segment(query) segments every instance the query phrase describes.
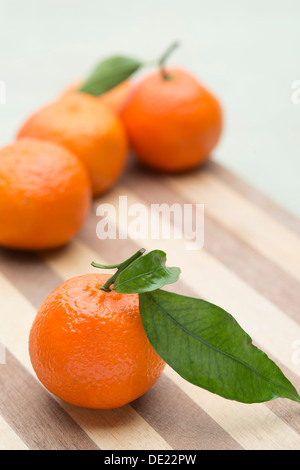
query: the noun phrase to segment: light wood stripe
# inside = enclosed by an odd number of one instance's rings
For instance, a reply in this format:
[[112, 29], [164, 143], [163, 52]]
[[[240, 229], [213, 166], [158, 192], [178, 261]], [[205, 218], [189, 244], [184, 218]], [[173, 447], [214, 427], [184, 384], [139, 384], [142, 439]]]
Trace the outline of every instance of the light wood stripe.
[[280, 224], [250, 202], [245, 199], [238, 193], [227, 186], [214, 176], [204, 171], [197, 179], [190, 175], [175, 179], [167, 178], [167, 184], [172, 187], [189, 201], [195, 203], [205, 203], [205, 212], [233, 233], [238, 238], [240, 238], [264, 256], [268, 258], [300, 281], [300, 241], [297, 235]]
[[[231, 171], [220, 164], [213, 160], [209, 160], [203, 168], [217, 177], [222, 181], [239, 193], [245, 198], [261, 208], [266, 213], [291, 230], [300, 236], [300, 219], [295, 215], [291, 213], [268, 197], [268, 196], [257, 189], [240, 177], [236, 175]], [[197, 177], [197, 172], [195, 172], [195, 177]]]
[[[170, 449], [170, 446], [166, 442], [149, 424], [144, 421], [138, 413], [129, 406], [121, 413], [126, 413], [120, 421], [120, 430], [118, 424], [115, 420], [115, 426], [108, 427], [108, 413], [96, 410], [96, 412], [71, 406], [59, 400], [60, 404], [98, 446], [103, 449], [148, 449], [157, 450]], [[25, 368], [32, 374], [34, 374], [30, 361], [28, 350], [28, 337], [31, 325], [35, 315], [36, 311], [28, 301], [8, 282], [4, 276], [0, 272], [0, 328], [8, 348]], [[128, 423], [134, 423], [131, 432], [129, 440], [124, 422]], [[6, 313], [10, 311], [9, 322]], [[18, 314], [22, 311], [22, 315]], [[18, 324], [18, 328], [14, 327]]]
[[[11, 428], [4, 419], [0, 416], [0, 450], [28, 450], [27, 446], [24, 443], [19, 437]], [[1, 374], [1, 369], [0, 372]]]
[[[170, 450], [171, 448], [163, 438], [134, 410], [131, 405], [126, 405], [118, 409], [110, 410], [90, 410], [82, 408], [76, 409], [75, 418], [78, 423], [87, 433], [94, 442], [98, 442], [103, 450]], [[66, 403], [62, 404], [70, 415], [74, 417], [74, 407]]]
[[[96, 260], [98, 256], [92, 249], [82, 243], [77, 238], [65, 247], [63, 252], [58, 251], [54, 251], [46, 253], [41, 253], [40, 256], [51, 268], [59, 277], [62, 280], [66, 280], [75, 276], [82, 275], [92, 272], [95, 272], [95, 268], [91, 267], [91, 262]], [[108, 273], [113, 271], [107, 270]]]
[[[286, 424], [275, 415], [269, 408], [264, 405], [264, 412], [255, 406], [256, 408], [251, 407], [230, 402], [231, 410], [236, 416], [243, 420], [249, 432], [247, 438], [250, 447], [254, 449], [259, 448], [276, 448], [276, 444], [280, 448], [282, 441], [277, 434], [274, 435], [270, 429], [266, 429], [264, 425], [265, 420], [268, 418], [268, 422], [279, 421], [282, 434], [285, 435], [293, 436], [290, 442], [293, 447], [296, 445], [300, 446], [300, 436]], [[213, 400], [203, 405], [203, 401], [196, 403], [201, 406], [219, 425], [223, 427], [223, 421], [222, 406], [219, 407], [220, 416], [217, 412], [217, 407], [216, 409]], [[240, 440], [239, 428], [230, 429], [230, 434], [240, 445], [244, 446], [244, 440]], [[52, 257], [51, 264], [52, 268], [59, 272], [64, 262], [60, 256], [55, 262]], [[75, 262], [75, 252], [80, 259], [80, 244], [76, 241], [74, 252], [69, 251], [66, 256], [72, 258]], [[250, 416], [257, 424], [261, 429], [262, 436], [258, 437], [250, 422], [248, 422]], [[178, 254], [178, 247], [174, 247], [171, 251], [171, 257], [175, 258]], [[153, 241], [145, 241], [146, 248], [153, 249]], [[109, 262], [109, 260], [103, 258], [98, 255], [98, 261], [102, 263]], [[285, 324], [285, 329], [288, 333], [290, 331]], [[182, 388], [182, 383], [175, 382]], [[256, 447], [259, 440], [261, 447]], [[169, 245], [168, 254], [170, 250], [170, 241], [168, 241]], [[282, 320], [290, 320], [286, 317]], [[72, 249], [70, 244], [69, 250]], [[275, 342], [273, 337], [272, 343]], [[182, 389], [186, 392], [186, 388]], [[84, 246], [83, 251], [86, 251]], [[75, 275], [75, 271], [72, 273]], [[227, 408], [227, 400], [226, 405]]]

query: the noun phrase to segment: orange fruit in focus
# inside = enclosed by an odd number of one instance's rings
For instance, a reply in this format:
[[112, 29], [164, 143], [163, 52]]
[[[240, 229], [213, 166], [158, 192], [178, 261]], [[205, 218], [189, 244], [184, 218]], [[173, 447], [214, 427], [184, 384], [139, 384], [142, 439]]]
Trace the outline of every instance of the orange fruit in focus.
[[170, 172], [176, 172], [191, 169], [204, 162], [208, 157], [220, 138], [222, 127], [222, 114], [221, 107], [217, 99], [195, 78], [184, 70], [176, 69], [168, 69], [169, 80], [163, 78], [161, 71], [148, 75], [139, 82], [131, 93], [123, 109], [121, 116], [129, 137], [131, 145], [137, 157], [142, 163], [154, 169]]
[[109, 189], [119, 177], [124, 167], [128, 149], [125, 131], [119, 118], [96, 98], [86, 94], [74, 93], [66, 97], [48, 105], [38, 111], [27, 120], [19, 132], [18, 137], [32, 137], [44, 140], [56, 142], [66, 147], [80, 158], [88, 170], [92, 182], [93, 196], [99, 195]]
[[20, 139], [19, 141], [0, 149], [0, 245], [14, 249], [35, 250], [52, 248], [60, 246], [67, 242], [79, 231], [89, 212], [91, 201], [91, 192], [90, 181], [86, 169], [80, 160], [68, 150], [55, 144], [32, 139]]
[[[126, 80], [115, 87], [103, 94], [96, 97], [102, 104], [106, 105], [109, 109], [118, 114], [120, 113], [124, 103], [129, 93], [131, 88], [131, 84], [129, 80]], [[76, 93], [80, 87], [84, 82], [77, 81], [69, 86], [63, 93], [62, 97], [66, 97], [73, 93]]]
[[88, 274], [72, 278], [62, 284], [51, 293], [41, 306], [31, 328], [29, 339], [29, 351], [32, 364], [39, 379], [48, 390], [65, 401], [78, 406], [99, 409], [108, 409], [122, 406], [141, 396], [154, 385], [163, 371], [165, 364], [151, 346], [144, 331], [139, 311], [138, 294], [120, 294], [113, 291], [108, 293], [98, 289], [110, 277], [105, 274]]

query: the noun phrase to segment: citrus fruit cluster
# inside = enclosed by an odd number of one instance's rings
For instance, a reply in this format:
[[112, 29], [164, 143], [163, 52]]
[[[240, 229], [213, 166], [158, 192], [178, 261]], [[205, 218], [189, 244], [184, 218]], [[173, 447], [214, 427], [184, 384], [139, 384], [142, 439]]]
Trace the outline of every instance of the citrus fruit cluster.
[[[107, 86], [107, 68], [100, 68], [104, 74], [100, 77], [96, 75], [96, 86], [102, 91], [95, 95], [95, 76], [90, 88], [80, 82], [71, 85], [57, 98], [31, 115], [18, 131], [16, 141], [0, 150], [0, 245], [13, 249], [30, 250], [50, 249], [63, 245], [73, 238], [82, 226], [88, 214], [92, 198], [103, 194], [115, 184], [124, 170], [130, 148], [143, 164], [158, 171], [177, 172], [194, 168], [206, 160], [220, 138], [222, 127], [222, 111], [218, 101], [198, 80], [185, 70], [174, 68], [166, 69], [164, 64], [169, 52], [160, 59], [158, 70], [145, 76], [136, 83], [130, 78], [130, 73], [121, 75], [120, 63], [129, 65], [132, 74], [140, 65], [139, 61], [113, 59], [109, 61], [114, 86]], [[102, 79], [106, 84], [106, 88], [101, 84]]]

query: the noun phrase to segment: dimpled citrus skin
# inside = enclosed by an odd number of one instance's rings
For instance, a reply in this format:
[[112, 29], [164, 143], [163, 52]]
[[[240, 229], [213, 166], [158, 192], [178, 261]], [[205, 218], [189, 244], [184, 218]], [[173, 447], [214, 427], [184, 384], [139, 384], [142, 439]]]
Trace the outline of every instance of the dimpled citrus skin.
[[10, 248], [26, 250], [38, 250], [58, 247], [65, 244], [79, 231], [89, 212], [91, 204], [91, 185], [86, 169], [80, 160], [66, 149], [55, 144], [32, 139], [21, 139], [16, 142], [0, 149], [0, 245]]
[[129, 136], [130, 143], [138, 159], [147, 166], [154, 169], [169, 172], [177, 172], [187, 170], [196, 167], [209, 158], [210, 153], [217, 143], [220, 137], [222, 128], [222, 111], [218, 100], [190, 74], [183, 70], [172, 68], [167, 68], [167, 73], [172, 78], [163, 80], [162, 73], [158, 71], [143, 78], [135, 87], [130, 94], [124, 106], [121, 117]]
[[163, 372], [165, 364], [150, 345], [143, 328], [139, 311], [138, 294], [120, 294], [113, 291], [108, 293], [98, 289], [109, 277], [104, 274], [87, 274], [82, 276], [71, 278], [53, 291], [40, 307], [31, 329], [29, 339], [29, 351], [32, 364], [39, 379], [48, 390], [65, 401], [78, 406], [99, 409], [107, 409], [120, 407], [139, 397], [152, 387]]
[[127, 139], [124, 128], [118, 116], [114, 113], [97, 98], [83, 93], [70, 93], [69, 95], [46, 106], [31, 116], [19, 130], [18, 137], [32, 137], [44, 140], [56, 142], [64, 146], [78, 156], [87, 167], [92, 183], [93, 195], [97, 196], [108, 190], [117, 180], [121, 174], [125, 164], [128, 150]]

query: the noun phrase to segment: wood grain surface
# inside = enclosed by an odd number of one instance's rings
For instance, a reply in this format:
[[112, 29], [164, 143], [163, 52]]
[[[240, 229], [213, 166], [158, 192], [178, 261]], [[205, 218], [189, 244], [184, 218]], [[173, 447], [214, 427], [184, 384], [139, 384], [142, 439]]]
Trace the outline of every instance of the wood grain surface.
[[[159, 248], [167, 252], [169, 265], [180, 266], [182, 270], [180, 281], [168, 290], [204, 298], [223, 307], [232, 314], [253, 339], [282, 369], [300, 392], [300, 365], [293, 358], [295, 341], [300, 340], [300, 221], [218, 164], [210, 162], [197, 172], [171, 177], [148, 172], [134, 164], [130, 164], [121, 181], [109, 193], [94, 201], [90, 216], [82, 230], [73, 241], [61, 249], [39, 253], [20, 253], [0, 248], [0, 338], [6, 349], [6, 363], [0, 365], [0, 449], [62, 449], [113, 450], [148, 449], [152, 450], [251, 449], [300, 449], [300, 406], [288, 400], [279, 399], [263, 404], [246, 405], [224, 399], [188, 383], [168, 367], [154, 387], [142, 397], [119, 409], [103, 411], [74, 407], [53, 396], [39, 383], [31, 366], [28, 353], [28, 336], [31, 324], [41, 303], [52, 290], [69, 277], [95, 271], [91, 266], [91, 261], [111, 264], [123, 260], [143, 245], [147, 250]], [[205, 246], [199, 251], [186, 251], [185, 240], [133, 240], [129, 239], [99, 240], [95, 232], [99, 218], [95, 213], [100, 203], [113, 203], [117, 209], [119, 195], [128, 195], [128, 204], [141, 203], [147, 206], [153, 203], [205, 203]], [[122, 229], [122, 222], [117, 219], [118, 229]]]

